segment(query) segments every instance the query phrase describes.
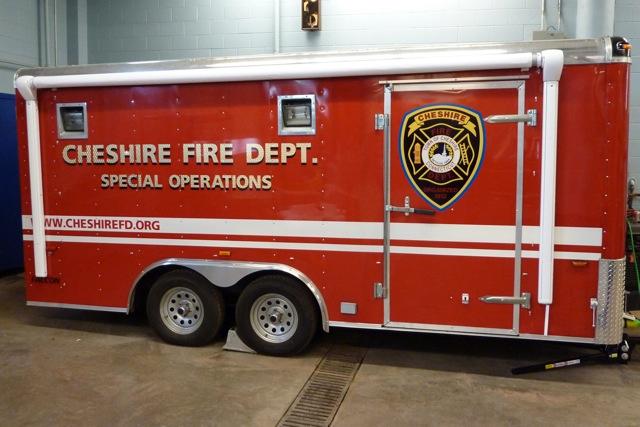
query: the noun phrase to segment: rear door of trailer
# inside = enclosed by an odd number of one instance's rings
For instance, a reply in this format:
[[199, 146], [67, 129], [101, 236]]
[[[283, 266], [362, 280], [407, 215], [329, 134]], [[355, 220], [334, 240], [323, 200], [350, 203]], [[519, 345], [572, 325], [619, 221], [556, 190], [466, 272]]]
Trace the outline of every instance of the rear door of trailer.
[[[496, 115], [525, 115], [525, 75], [509, 78], [483, 78], [453, 81], [386, 82], [384, 107], [389, 119], [386, 136], [388, 193], [385, 223], [388, 233], [385, 250], [387, 293], [384, 309], [384, 325], [401, 328], [517, 336], [520, 306], [508, 301], [520, 297], [520, 266], [522, 255], [522, 205], [524, 134], [526, 126], [523, 122], [487, 123], [483, 119]], [[482, 302], [480, 297], [504, 297], [501, 304]], [[415, 208], [414, 214], [403, 212], [401, 208]]]

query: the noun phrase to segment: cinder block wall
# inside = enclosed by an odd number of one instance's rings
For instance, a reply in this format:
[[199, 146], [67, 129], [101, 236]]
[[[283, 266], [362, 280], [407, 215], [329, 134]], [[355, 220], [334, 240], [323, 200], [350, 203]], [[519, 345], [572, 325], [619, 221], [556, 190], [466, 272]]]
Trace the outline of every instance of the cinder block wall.
[[[640, 0], [616, 0], [615, 17], [614, 27], [616, 34], [628, 37], [636, 49], [632, 49], [633, 61], [631, 77], [630, 118], [630, 128], [629, 161], [628, 165], [629, 177], [634, 177], [640, 186]], [[640, 207], [640, 200], [636, 200], [636, 207]]]
[[[541, 0], [322, 0], [322, 31], [314, 33], [300, 31], [300, 0], [281, 0], [281, 51], [285, 52], [388, 45], [483, 41], [517, 41], [530, 39], [532, 30], [539, 29], [541, 17]], [[274, 49], [274, 27], [273, 0], [88, 0], [89, 62], [106, 62], [269, 53]]]
[[37, 66], [39, 61], [38, 40], [38, 7], [37, 0], [0, 0], [0, 93], [14, 93], [13, 84], [13, 76], [16, 70], [23, 66]]

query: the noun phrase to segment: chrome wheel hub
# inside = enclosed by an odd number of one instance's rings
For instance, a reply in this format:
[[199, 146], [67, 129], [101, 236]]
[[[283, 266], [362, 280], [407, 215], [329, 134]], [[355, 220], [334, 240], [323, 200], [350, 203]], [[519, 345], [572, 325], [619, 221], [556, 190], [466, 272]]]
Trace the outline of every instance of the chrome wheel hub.
[[298, 314], [296, 309], [289, 299], [280, 294], [270, 293], [262, 296], [253, 303], [250, 313], [250, 319], [251, 325], [255, 333], [263, 339], [269, 342], [278, 343], [286, 341], [292, 337], [296, 331], [298, 326]]
[[193, 333], [200, 327], [203, 315], [203, 305], [201, 300], [198, 295], [188, 288], [180, 287], [168, 289], [161, 298], [160, 309], [161, 318], [165, 326], [173, 332], [183, 335]]

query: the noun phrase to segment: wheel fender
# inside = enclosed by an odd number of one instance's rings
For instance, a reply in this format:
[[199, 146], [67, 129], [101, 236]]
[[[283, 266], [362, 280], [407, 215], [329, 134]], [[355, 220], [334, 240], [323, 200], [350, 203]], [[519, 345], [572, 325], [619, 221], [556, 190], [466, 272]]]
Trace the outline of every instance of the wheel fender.
[[191, 269], [197, 272], [217, 287], [225, 288], [233, 286], [249, 275], [260, 272], [282, 272], [295, 278], [304, 284], [314, 297], [320, 310], [322, 327], [325, 332], [329, 332], [328, 313], [323, 296], [318, 288], [309, 277], [297, 269], [285, 264], [275, 263], [247, 262], [169, 258], [168, 258], [152, 263], [143, 269], [133, 282], [129, 292], [128, 307], [128, 313], [132, 310], [135, 291], [138, 285], [145, 276], [159, 268], [172, 266]]

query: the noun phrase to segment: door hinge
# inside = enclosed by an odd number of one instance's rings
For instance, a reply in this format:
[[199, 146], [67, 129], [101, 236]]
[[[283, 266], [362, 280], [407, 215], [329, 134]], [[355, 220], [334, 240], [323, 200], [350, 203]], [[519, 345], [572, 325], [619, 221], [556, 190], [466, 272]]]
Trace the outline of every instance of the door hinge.
[[378, 113], [380, 114], [375, 114], [374, 119], [374, 129], [377, 130], [384, 130], [385, 126], [385, 116], [386, 115]]
[[523, 308], [530, 309], [531, 305], [531, 293], [522, 293], [520, 297], [508, 296], [485, 296], [478, 298], [483, 302], [491, 304], [519, 304]]
[[527, 125], [530, 126], [537, 126], [537, 110], [535, 109], [531, 109], [527, 110], [527, 113], [530, 117], [531, 118], [529, 122], [527, 122]]
[[507, 123], [517, 123], [521, 122], [525, 123], [529, 126], [537, 126], [537, 109], [529, 109], [526, 114], [515, 114], [493, 115], [489, 116], [484, 119], [485, 122], [494, 124]]
[[379, 282], [377, 282], [373, 284], [373, 293], [374, 299], [382, 299], [386, 298], [387, 293], [383, 283]]

